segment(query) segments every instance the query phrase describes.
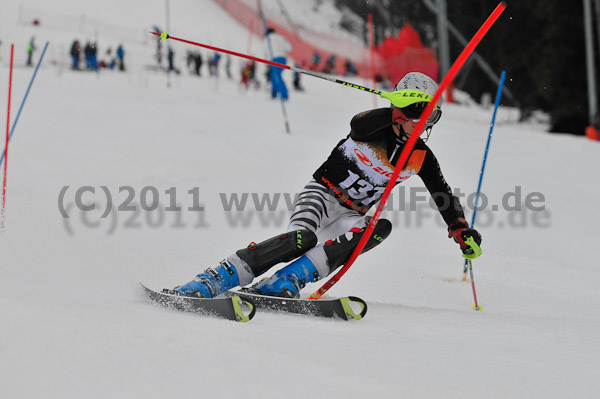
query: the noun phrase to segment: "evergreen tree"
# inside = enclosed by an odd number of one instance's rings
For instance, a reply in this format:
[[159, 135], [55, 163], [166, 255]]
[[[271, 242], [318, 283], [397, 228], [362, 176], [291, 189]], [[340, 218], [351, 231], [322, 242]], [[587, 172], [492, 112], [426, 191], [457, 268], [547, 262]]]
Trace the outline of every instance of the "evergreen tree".
[[[566, 2], [541, 2], [537, 0], [520, 0], [509, 2], [508, 7], [477, 49], [478, 53], [483, 56], [499, 75], [502, 68], [507, 71], [508, 79], [506, 84], [515, 96], [522, 114], [523, 119], [528, 118], [532, 111], [538, 109], [548, 113], [551, 119], [550, 131], [583, 134], [588, 122], [587, 85], [582, 1]], [[364, 0], [338, 0], [339, 4], [344, 4], [366, 20], [368, 13], [372, 13], [376, 25], [394, 24], [393, 29], [398, 29], [408, 22], [420, 33], [425, 44], [433, 47], [437, 46], [436, 16], [420, 0], [378, 0], [390, 14], [385, 18], [381, 15], [381, 10]], [[447, 5], [449, 20], [469, 39], [498, 4], [498, 0], [451, 0]], [[478, 66], [466, 68], [460, 73], [469, 73], [462, 89], [478, 100], [484, 92], [495, 93], [498, 82], [492, 82]], [[451, 60], [455, 60], [464, 47], [450, 35], [450, 48]], [[509, 104], [505, 96], [502, 103]], [[596, 75], [600, 78], [597, 67]], [[460, 74], [456, 82], [461, 80]], [[431, 38], [432, 30], [435, 36]]]

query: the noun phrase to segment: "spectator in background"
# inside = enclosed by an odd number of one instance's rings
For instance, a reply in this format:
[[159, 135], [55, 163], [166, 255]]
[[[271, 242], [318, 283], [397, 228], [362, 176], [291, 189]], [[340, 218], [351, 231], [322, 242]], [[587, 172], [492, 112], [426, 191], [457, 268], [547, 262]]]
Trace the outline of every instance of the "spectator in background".
[[198, 75], [196, 76], [201, 76], [201, 67], [203, 63], [202, 54], [198, 51], [195, 52], [188, 50], [186, 58], [186, 62], [187, 66], [191, 73]]
[[28, 52], [27, 63], [26, 65], [28, 66], [32, 66], [32, 60], [33, 52], [35, 51], [36, 47], [34, 42], [35, 40], [35, 36], [32, 36], [29, 43], [27, 51]]
[[336, 60], [336, 56], [335, 54], [331, 54], [328, 58], [324, 67], [323, 72], [329, 74], [335, 74], [336, 72], [335, 68]]
[[167, 70], [168, 72], [173, 71], [175, 70], [174, 61], [174, 52], [171, 47], [172, 46], [168, 46], [167, 52], [167, 56], [168, 68]]
[[241, 72], [241, 85], [247, 90], [249, 86], [250, 78], [250, 67], [251, 61], [246, 61], [243, 65]]
[[85, 45], [83, 50], [84, 52], [85, 61], [85, 65], [86, 69], [89, 69], [91, 66], [91, 45], [88, 40]]
[[202, 55], [200, 51], [198, 51], [194, 54], [193, 58], [194, 64], [194, 71], [197, 76], [201, 76], [201, 68], [203, 64], [203, 59]]
[[70, 52], [70, 54], [72, 58], [72, 69], [75, 70], [79, 70], [79, 66], [81, 50], [81, 46], [78, 40], [76, 38], [72, 44]]
[[186, 55], [186, 65], [187, 67], [191, 72], [192, 68], [193, 60], [194, 56], [193, 52], [189, 50], [187, 50]]
[[112, 49], [108, 48], [106, 52], [105, 59], [100, 60], [98, 63], [99, 68], [107, 68], [112, 70], [113, 69], [115, 65], [115, 61], [113, 57], [112, 56]]
[[125, 71], [124, 58], [124, 50], [122, 44], [119, 44], [118, 48], [117, 49], [116, 54], [119, 66], [119, 71]]
[[321, 55], [317, 52], [315, 51], [313, 54], [312, 58], [312, 62], [310, 68], [310, 70], [315, 71], [319, 70], [318, 69], [319, 64], [321, 60]]
[[260, 88], [260, 82], [256, 78], [256, 61], [252, 60], [244, 63], [244, 64], [241, 70], [241, 84], [246, 90], [251, 87], [255, 89]]
[[221, 57], [220, 53], [216, 52], [215, 52], [209, 63], [209, 72], [210, 76], [214, 76], [218, 77], [218, 68], [220, 61]]
[[233, 78], [231, 72], [231, 58], [229, 54], [226, 55], [225, 68], [226, 74], [229, 80]]
[[[276, 33], [273, 28], [268, 28], [266, 32], [266, 42], [267, 52], [272, 53], [272, 61], [282, 64], [286, 64], [287, 60], [287, 55], [292, 49], [290, 43], [282, 36]], [[270, 79], [272, 87], [272, 98], [279, 96], [284, 100], [288, 100], [288, 91], [282, 76], [282, 68], [274, 67], [270, 67]]]
[[345, 76], [356, 76], [358, 73], [356, 66], [351, 60], [347, 58], [345, 62]]
[[249, 81], [254, 87], [258, 89], [260, 87], [260, 83], [256, 77], [256, 63], [253, 59], [250, 63], [249, 70]]
[[97, 48], [97, 44], [94, 42], [91, 46], [91, 55], [92, 69], [95, 71], [99, 70], [98, 69], [98, 63]]
[[96, 45], [89, 42], [87, 42], [84, 48], [85, 57], [86, 61], [86, 69], [91, 70], [98, 71], [97, 52]]
[[384, 76], [379, 73], [375, 75], [376, 86], [382, 90], [387, 90], [391, 88], [391, 85], [389, 76], [386, 72], [386, 75]]
[[172, 71], [179, 75], [180, 72], [181, 71], [177, 69], [174, 64], [174, 52], [171, 46], [168, 46], [167, 55], [168, 66], [168, 70], [166, 71], [170, 72]]
[[[301, 84], [300, 79], [301, 79], [301, 75], [299, 72], [295, 71], [294, 70], [293, 79], [293, 86], [296, 91], [304, 91], [304, 89]], [[301, 67], [297, 65], [296, 65], [296, 67]]]

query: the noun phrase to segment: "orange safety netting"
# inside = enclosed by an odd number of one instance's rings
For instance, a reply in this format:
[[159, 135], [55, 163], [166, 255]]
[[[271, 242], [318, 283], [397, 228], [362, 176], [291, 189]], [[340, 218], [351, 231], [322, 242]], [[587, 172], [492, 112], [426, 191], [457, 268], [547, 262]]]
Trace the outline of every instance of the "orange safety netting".
[[[332, 54], [336, 55], [335, 72], [339, 74], [345, 74], [346, 68], [346, 60], [350, 60], [356, 67], [359, 76], [366, 78], [371, 78], [371, 71], [369, 57], [369, 49], [352, 41], [331, 36], [327, 34], [312, 32], [302, 29], [299, 33], [285, 22], [277, 20], [275, 16], [267, 15], [268, 26], [272, 27], [289, 41], [292, 46], [290, 56], [301, 68], [310, 68], [314, 67], [319, 71], [323, 71], [327, 60]], [[391, 37], [386, 38], [380, 45], [375, 48], [375, 74], [384, 80], [388, 80], [393, 85], [407, 73], [413, 71], [423, 72], [437, 81], [439, 76], [439, 64], [433, 50], [428, 48], [423, 45], [417, 32], [407, 23], [400, 31], [397, 38]], [[257, 37], [264, 37], [264, 29], [258, 12], [252, 1], [245, 0], [213, 0], [243, 25], [249, 27]], [[320, 58], [318, 65], [313, 65], [315, 52], [319, 54]]]

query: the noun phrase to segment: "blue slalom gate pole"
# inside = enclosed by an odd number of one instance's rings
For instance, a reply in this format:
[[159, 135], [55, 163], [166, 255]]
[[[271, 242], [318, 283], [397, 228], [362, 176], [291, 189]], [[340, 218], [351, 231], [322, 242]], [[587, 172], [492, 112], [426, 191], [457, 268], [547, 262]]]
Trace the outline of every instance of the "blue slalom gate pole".
[[[9, 142], [12, 137], [20, 115], [33, 83], [39, 68], [43, 59], [48, 46], [49, 42], [46, 42], [42, 53], [34, 71], [32, 78], [27, 89], [24, 97], [17, 114], [9, 135]], [[5, 158], [6, 149], [4, 149], [0, 157], [0, 166]]]
[[[489, 150], [497, 113], [502, 93], [502, 91], [506, 75], [506, 71], [502, 71], [499, 84], [498, 90], [496, 95], [494, 111], [493, 110], [492, 120], [484, 154], [477, 190], [476, 196], [474, 204], [474, 209], [472, 217], [471, 228], [474, 228], [479, 201], [483, 178]], [[466, 258], [463, 273], [463, 281], [466, 281], [467, 268], [471, 271], [471, 280], [473, 280], [471, 260]]]
[[[266, 32], [268, 28], [267, 22], [262, 8], [262, 4], [260, 0], [258, 0], [258, 6], [265, 33], [265, 37], [267, 41], [270, 56], [272, 61], [273, 57], [273, 51], [270, 40]], [[284, 99], [280, 97], [282, 110], [286, 131], [288, 133], [290, 133], [289, 123], [287, 113], [285, 106]], [[272, 68], [274, 66], [269, 66]]]

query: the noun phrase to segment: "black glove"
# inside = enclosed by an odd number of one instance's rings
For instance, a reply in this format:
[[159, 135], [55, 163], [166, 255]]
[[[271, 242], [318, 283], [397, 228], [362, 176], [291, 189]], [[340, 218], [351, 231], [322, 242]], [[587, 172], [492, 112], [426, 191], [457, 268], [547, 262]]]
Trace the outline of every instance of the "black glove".
[[[469, 259], [477, 258], [481, 253], [480, 245], [482, 240], [480, 233], [477, 230], [469, 228], [467, 221], [463, 218], [459, 218], [457, 223], [448, 226], [449, 238], [452, 237], [459, 245], [465, 257]], [[468, 244], [467, 241], [471, 237], [477, 246], [477, 249]]]

